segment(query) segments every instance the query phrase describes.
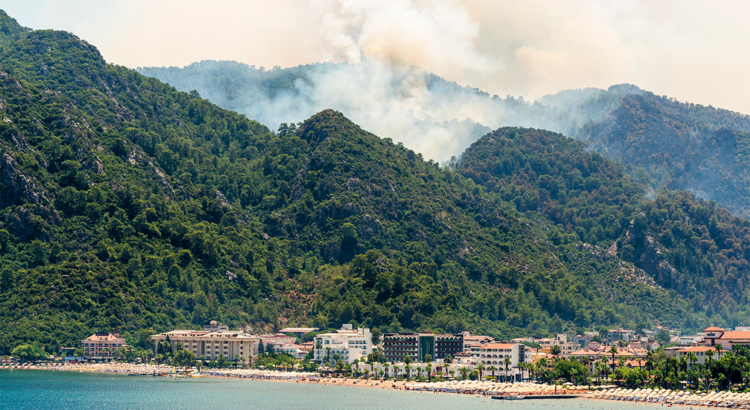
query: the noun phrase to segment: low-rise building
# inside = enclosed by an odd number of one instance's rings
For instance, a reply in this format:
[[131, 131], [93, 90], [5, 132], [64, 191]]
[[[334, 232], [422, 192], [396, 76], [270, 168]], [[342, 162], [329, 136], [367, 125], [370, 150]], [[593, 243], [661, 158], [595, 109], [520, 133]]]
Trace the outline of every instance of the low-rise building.
[[287, 335], [283, 333], [278, 333], [274, 334], [270, 334], [260, 335], [259, 337], [263, 346], [264, 352], [274, 348], [269, 348], [270, 345], [275, 346], [288, 344], [296, 342], [296, 338]]
[[[704, 365], [708, 357], [712, 357], [712, 360], [719, 360], [726, 353], [725, 351], [719, 352], [716, 348], [707, 346], [695, 346], [678, 350], [677, 349], [675, 357], [679, 359], [686, 356], [689, 367], [695, 364], [700, 365]], [[694, 356], [695, 362], [691, 361], [691, 352]]]
[[84, 358], [91, 359], [109, 359], [116, 356], [116, 350], [127, 346], [125, 339], [120, 337], [119, 330], [115, 329], [114, 333], [96, 333], [81, 341]]
[[750, 348], [750, 331], [738, 330], [728, 331], [718, 327], [711, 327], [704, 329], [705, 337], [700, 341], [696, 343], [699, 345], [713, 347], [720, 344], [724, 350], [733, 350], [735, 346], [742, 346]]
[[[478, 354], [471, 351], [463, 351], [453, 355], [453, 363], [463, 365], [475, 365], [477, 362]], [[478, 346], [473, 348], [478, 349]]]
[[252, 357], [258, 354], [258, 347], [260, 343], [260, 337], [247, 334], [240, 330], [232, 331], [225, 326], [218, 325], [212, 321], [210, 325], [204, 326], [204, 331], [190, 330], [177, 330], [150, 336], [155, 344], [155, 355], [164, 349], [163, 342], [169, 342], [169, 347], [173, 353], [180, 348], [191, 351], [198, 358], [202, 357], [207, 360], [215, 360], [223, 357], [229, 361], [239, 360], [244, 364], [250, 362]]
[[287, 354], [293, 357], [297, 360], [301, 360], [305, 358], [307, 351], [302, 350], [299, 345], [291, 343], [290, 344], [280, 345], [274, 345], [274, 352], [278, 354]]
[[317, 335], [314, 340], [314, 360], [321, 364], [326, 361], [331, 362], [337, 359], [349, 364], [356, 360], [365, 357], [373, 352], [372, 335], [369, 329], [365, 328], [361, 328], [353, 329], [351, 324], [344, 324], [341, 329], [330, 333], [325, 333]]
[[487, 343], [493, 342], [495, 339], [489, 336], [479, 335], [472, 335], [467, 331], [461, 333], [463, 338], [463, 351], [471, 350], [471, 348], [476, 346], [480, 346]]
[[576, 345], [580, 348], [586, 347], [591, 341], [592, 339], [593, 338], [587, 335], [577, 335], [572, 338], [571, 342], [575, 345]]
[[619, 341], [623, 341], [626, 342], [630, 341], [634, 334], [634, 331], [627, 329], [614, 329], [609, 331], [607, 334], [607, 340], [611, 343]]
[[463, 334], [456, 334], [410, 333], [390, 333], [383, 336], [382, 351], [389, 362], [401, 362], [407, 356], [416, 361], [424, 361], [427, 354], [431, 356], [433, 360], [442, 359], [449, 355], [453, 356], [463, 351]]
[[310, 342], [306, 342], [299, 344], [300, 349], [306, 353], [312, 351], [314, 348], [314, 342], [312, 341]]
[[[572, 353], [569, 357], [574, 357], [581, 361], [584, 357], [588, 359], [590, 368], [593, 370], [594, 362], [603, 358], [610, 363], [613, 355], [610, 351], [612, 346], [606, 346], [595, 342], [591, 342], [588, 347], [579, 350]], [[637, 344], [632, 345], [634, 346], [619, 347], [615, 346], [617, 353], [614, 354], [615, 360], [619, 360], [619, 358], [631, 359], [636, 361], [639, 359], [645, 363], [648, 351]]]

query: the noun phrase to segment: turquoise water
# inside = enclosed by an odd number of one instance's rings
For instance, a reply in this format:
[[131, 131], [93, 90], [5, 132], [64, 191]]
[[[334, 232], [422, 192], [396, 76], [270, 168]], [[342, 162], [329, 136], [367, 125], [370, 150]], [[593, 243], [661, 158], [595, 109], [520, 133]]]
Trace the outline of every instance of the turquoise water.
[[0, 409], [180, 409], [267, 409], [292, 410], [299, 409], [418, 410], [497, 409], [530, 410], [538, 407], [547, 410], [625, 410], [656, 408], [652, 405], [637, 405], [604, 401], [562, 400], [554, 401], [547, 400], [503, 402], [484, 397], [445, 395], [352, 387], [260, 381], [216, 379], [172, 379], [143, 376], [139, 377], [110, 374], [60, 372], [35, 370], [0, 370]]

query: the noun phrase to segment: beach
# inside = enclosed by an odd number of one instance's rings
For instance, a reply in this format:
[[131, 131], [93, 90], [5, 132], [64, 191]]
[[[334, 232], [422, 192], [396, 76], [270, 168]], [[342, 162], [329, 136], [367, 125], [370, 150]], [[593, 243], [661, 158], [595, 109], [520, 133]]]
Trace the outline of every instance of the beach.
[[[364, 388], [441, 395], [462, 395], [486, 398], [500, 397], [510, 399], [524, 397], [524, 402], [541, 401], [535, 396], [567, 395], [574, 396], [581, 400], [605, 403], [622, 402], [642, 405], [704, 407], [750, 408], [750, 394], [709, 392], [701, 394], [661, 389], [608, 389], [590, 390], [585, 386], [559, 386], [525, 383], [497, 383], [485, 381], [441, 381], [425, 382], [323, 377], [317, 373], [252, 369], [206, 369], [198, 373], [183, 372], [171, 366], [162, 365], [114, 363], [103, 363], [101, 364], [59, 364], [24, 366], [0, 366], [0, 369], [5, 369], [128, 375], [142, 378], [193, 379], [197, 378], [216, 379], [228, 379], [252, 382], [279, 382], [353, 388]], [[600, 407], [607, 408], [607, 404]]]

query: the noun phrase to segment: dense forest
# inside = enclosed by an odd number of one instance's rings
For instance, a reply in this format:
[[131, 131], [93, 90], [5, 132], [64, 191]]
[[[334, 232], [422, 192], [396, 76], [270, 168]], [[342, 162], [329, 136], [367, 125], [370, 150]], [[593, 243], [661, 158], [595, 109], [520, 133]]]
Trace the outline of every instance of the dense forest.
[[[501, 98], [474, 88], [461, 86], [425, 72], [422, 79], [427, 97], [416, 109], [420, 115], [433, 118], [433, 127], [422, 131], [428, 132], [441, 127], [458, 141], [458, 149], [444, 157], [459, 156], [463, 150], [492, 128], [504, 126], [521, 126], [552, 130], [584, 142], [587, 147], [627, 166], [626, 170], [635, 180], [653, 189], [687, 190], [701, 198], [715, 201], [737, 215], [748, 217], [750, 213], [750, 161], [747, 148], [750, 144], [750, 116], [696, 104], [684, 103], [648, 92], [631, 85], [615, 85], [606, 90], [594, 89], [568, 90], [531, 102], [509, 96]], [[267, 70], [229, 61], [204, 61], [181, 68], [140, 67], [139, 72], [167, 82], [184, 91], [195, 90], [219, 106], [245, 114], [267, 125], [273, 123], [278, 116], [268, 116], [263, 108], [270, 104], [293, 116], [300, 114], [292, 107], [303, 106], [308, 107], [305, 117], [313, 114], [315, 95], [305, 91], [321, 89], [332, 73], [347, 73], [352, 70], [344, 64], [319, 64]], [[358, 99], [338, 101], [337, 109], [357, 114]], [[352, 87], [365, 87], [369, 77], [355, 77], [348, 75], [346, 80], [356, 82]], [[395, 79], [389, 86], [397, 93], [404, 85]], [[436, 119], [447, 112], [455, 114], [441, 123]], [[281, 121], [300, 121], [304, 118], [288, 118]], [[400, 139], [408, 144], [413, 137]], [[448, 106], [462, 107], [452, 112]]]
[[[521, 212], [541, 214], [558, 228], [551, 233], [553, 243], [559, 243], [566, 235], [603, 248], [642, 269], [662, 287], [675, 291], [687, 300], [696, 312], [704, 312], [713, 324], [727, 320], [729, 326], [747, 322], [746, 308], [750, 294], [745, 292], [745, 285], [750, 279], [747, 259], [750, 259], [750, 222], [688, 192], [662, 190], [653, 193], [631, 180], [620, 165], [588, 151], [582, 143], [551, 132], [518, 128], [503, 128], [486, 135], [468, 149], [456, 170], [512, 204]], [[689, 314], [687, 321], [690, 327], [697, 327], [697, 318]]]
[[107, 64], [95, 47], [67, 32], [24, 29], [4, 13], [0, 17], [3, 46], [0, 50], [0, 323], [0, 354], [29, 341], [51, 347], [75, 343], [95, 331], [121, 330], [131, 344], [144, 344], [150, 334], [178, 327], [199, 327], [211, 319], [260, 331], [288, 325], [310, 325], [327, 329], [347, 322], [383, 331], [412, 330], [455, 331], [468, 330], [501, 338], [640, 323], [696, 329], [710, 322], [721, 325], [742, 319], [748, 303], [741, 291], [747, 269], [745, 237], [749, 223], [689, 194], [664, 191], [654, 201], [613, 162], [583, 150], [582, 144], [546, 131], [505, 128], [488, 135], [468, 150], [457, 169], [445, 168], [398, 143], [372, 135], [334, 110], [325, 110], [298, 124], [283, 124], [274, 132], [256, 121], [123, 67]]

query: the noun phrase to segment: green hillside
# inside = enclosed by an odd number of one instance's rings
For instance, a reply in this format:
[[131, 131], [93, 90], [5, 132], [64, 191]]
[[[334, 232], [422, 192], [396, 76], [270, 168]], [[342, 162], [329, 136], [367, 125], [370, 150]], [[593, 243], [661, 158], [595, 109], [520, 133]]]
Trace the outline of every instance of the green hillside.
[[746, 218], [750, 215], [750, 130], [750, 116], [698, 105], [681, 103], [649, 93], [624, 95], [613, 109], [599, 120], [588, 124], [580, 130], [579, 137], [591, 148], [610, 158], [633, 167], [631, 173], [650, 185], [669, 189], [688, 190], [706, 199], [714, 200], [733, 212]]
[[[654, 189], [686, 190], [701, 198], [715, 201], [737, 215], [747, 218], [750, 214], [750, 161], [747, 148], [750, 144], [750, 116], [708, 106], [681, 102], [625, 84], [612, 86], [606, 90], [592, 88], [564, 91], [544, 97], [532, 103], [513, 97], [500, 98], [470, 87], [462, 87], [427, 72], [422, 76], [427, 96], [415, 109], [421, 117], [430, 117], [435, 113], [453, 112], [444, 107], [464, 107], [455, 120], [424, 127], [419, 122], [404, 128], [420, 128], [423, 134], [438, 130], [449, 133], [461, 149], [444, 155], [444, 160], [457, 154], [491, 129], [485, 127], [520, 126], [551, 130], [579, 140], [605, 157], [627, 165], [626, 171], [639, 182]], [[344, 64], [319, 64], [267, 70], [229, 61], [205, 61], [180, 68], [138, 68], [142, 74], [160, 79], [183, 91], [198, 90], [200, 94], [221, 107], [243, 113], [266, 124], [301, 120], [323, 107], [330, 107], [328, 100], [316, 101], [318, 89], [326, 90], [331, 78], [346, 77], [355, 89], [368, 89], [368, 76], [351, 76], [357, 70]], [[358, 113], [359, 99], [337, 100], [335, 107], [344, 112]], [[398, 93], [402, 83], [396, 75], [387, 92]]]
[[676, 293], [687, 300], [695, 312], [686, 316], [686, 327], [695, 328], [702, 322], [734, 326], [749, 321], [747, 308], [750, 301], [744, 287], [750, 280], [750, 272], [747, 261], [750, 257], [750, 222], [732, 215], [712, 202], [701, 200], [686, 192], [664, 191], [649, 194], [645, 188], [631, 180], [620, 165], [585, 150], [585, 145], [558, 134], [530, 129], [504, 128], [485, 136], [467, 150], [458, 169], [461, 174], [474, 180], [507, 201], [513, 203], [519, 211], [539, 213], [556, 225], [560, 233], [554, 232], [553, 243], [567, 234], [601, 247], [644, 270], [661, 286]]
[[294, 130], [286, 126], [275, 133], [254, 121], [122, 67], [107, 64], [93, 46], [63, 31], [24, 31], [0, 51], [0, 322], [0, 351], [30, 340], [50, 346], [71, 344], [97, 330], [120, 328], [133, 344], [144, 343], [148, 334], [184, 326], [197, 327], [214, 318], [232, 326], [266, 327], [308, 324], [326, 328], [350, 322], [388, 331], [404, 329], [446, 331], [470, 330], [502, 337], [550, 333], [581, 327], [645, 322], [683, 326], [689, 307], [676, 293], [667, 291], [603, 248], [587, 245], [544, 218], [403, 147], [364, 131], [335, 111], [322, 111]]

